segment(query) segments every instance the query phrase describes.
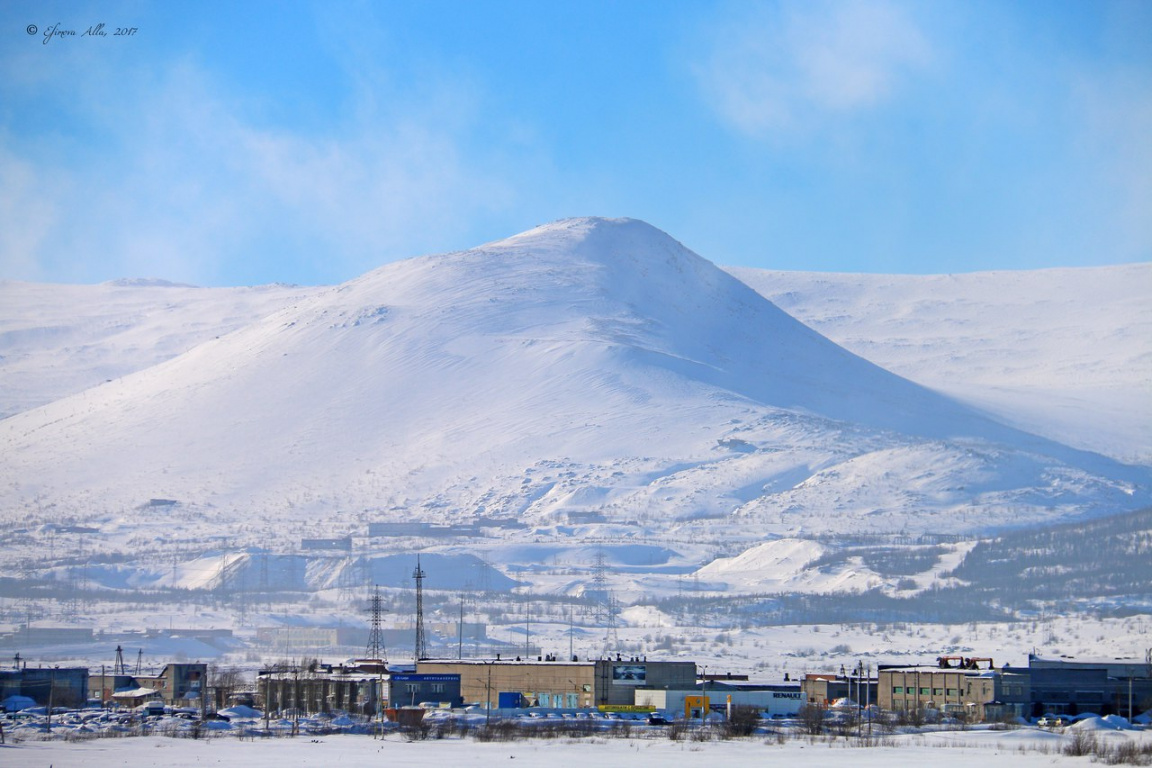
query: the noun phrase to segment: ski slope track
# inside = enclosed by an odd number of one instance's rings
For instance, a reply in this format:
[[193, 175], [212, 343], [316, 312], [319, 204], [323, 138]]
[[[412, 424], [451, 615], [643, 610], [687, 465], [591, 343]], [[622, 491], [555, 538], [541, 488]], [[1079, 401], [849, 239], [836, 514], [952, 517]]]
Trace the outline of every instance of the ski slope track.
[[[123, 542], [215, 535], [230, 546], [295, 546], [301, 536], [363, 536], [370, 521], [466, 523], [482, 518], [517, 518], [529, 527], [502, 535], [534, 542], [684, 542], [674, 549], [696, 568], [714, 559], [694, 543], [705, 537], [738, 553], [768, 539], [822, 534], [980, 533], [1001, 528], [1104, 515], [1149, 505], [1152, 470], [1025, 432], [957, 399], [892, 373], [826, 339], [735, 278], [642, 221], [586, 218], [561, 221], [470, 250], [395, 262], [337, 287], [275, 290], [261, 301], [267, 316], [225, 314], [216, 333], [202, 327], [171, 344], [171, 357], [0, 420], [0, 515], [6, 525], [67, 521], [90, 526]], [[156, 497], [179, 502], [171, 508], [140, 507]]]

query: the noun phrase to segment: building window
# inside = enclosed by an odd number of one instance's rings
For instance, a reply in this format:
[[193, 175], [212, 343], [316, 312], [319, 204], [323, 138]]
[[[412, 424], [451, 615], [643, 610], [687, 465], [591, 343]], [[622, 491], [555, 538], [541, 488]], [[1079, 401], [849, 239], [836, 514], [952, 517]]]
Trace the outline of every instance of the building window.
[[958, 696], [958, 689], [954, 688], [948, 688], [947, 691], [947, 695], [950, 696]]
[[894, 686], [892, 690], [894, 695], [902, 695], [904, 692], [904, 688], [901, 686]]
[[921, 687], [919, 690], [921, 696], [926, 696], [930, 695], [930, 689], [927, 687]]
[[431, 688], [432, 692], [437, 694], [444, 693], [445, 689], [445, 685], [442, 683], [432, 683]]
[[941, 688], [934, 688], [933, 691], [933, 695], [937, 696], [942, 695], [943, 695], [945, 689]]

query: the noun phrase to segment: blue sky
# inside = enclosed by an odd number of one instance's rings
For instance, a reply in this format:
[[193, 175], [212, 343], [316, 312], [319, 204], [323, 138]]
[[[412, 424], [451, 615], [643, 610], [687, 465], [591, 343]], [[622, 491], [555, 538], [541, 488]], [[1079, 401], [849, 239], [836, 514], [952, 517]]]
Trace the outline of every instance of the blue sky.
[[[340, 282], [398, 258], [469, 247], [571, 215], [629, 216], [651, 222], [717, 264], [794, 270], [927, 273], [1152, 261], [1152, 2], [947, 2], [673, 2], [536, 2], [42, 2], [0, 1], [0, 279], [91, 283], [123, 276], [151, 276], [208, 285]], [[102, 21], [109, 37], [82, 37]], [[56, 24], [77, 37], [44, 36]], [[116, 27], [137, 27], [133, 36], [114, 36]]]

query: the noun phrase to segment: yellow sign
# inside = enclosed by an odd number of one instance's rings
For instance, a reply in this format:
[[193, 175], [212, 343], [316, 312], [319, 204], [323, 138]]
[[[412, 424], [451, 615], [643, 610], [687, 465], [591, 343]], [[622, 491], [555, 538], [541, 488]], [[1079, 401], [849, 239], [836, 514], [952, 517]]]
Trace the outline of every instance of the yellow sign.
[[710, 697], [698, 695], [685, 696], [684, 702], [685, 712], [685, 718], [690, 719], [696, 717], [701, 717], [708, 713], [710, 706]]
[[644, 705], [599, 705], [598, 710], [602, 712], [635, 713], [648, 713], [654, 711], [656, 707]]

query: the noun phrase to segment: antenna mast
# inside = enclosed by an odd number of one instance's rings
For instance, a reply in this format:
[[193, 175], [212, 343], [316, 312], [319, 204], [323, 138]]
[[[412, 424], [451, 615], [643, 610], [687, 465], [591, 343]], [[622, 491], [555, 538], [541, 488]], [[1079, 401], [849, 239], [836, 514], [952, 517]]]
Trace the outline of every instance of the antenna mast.
[[427, 658], [426, 638], [424, 626], [422, 582], [426, 575], [420, 565], [420, 557], [418, 553], [416, 567], [413, 572], [413, 576], [416, 586], [416, 619], [414, 661], [418, 661]]

